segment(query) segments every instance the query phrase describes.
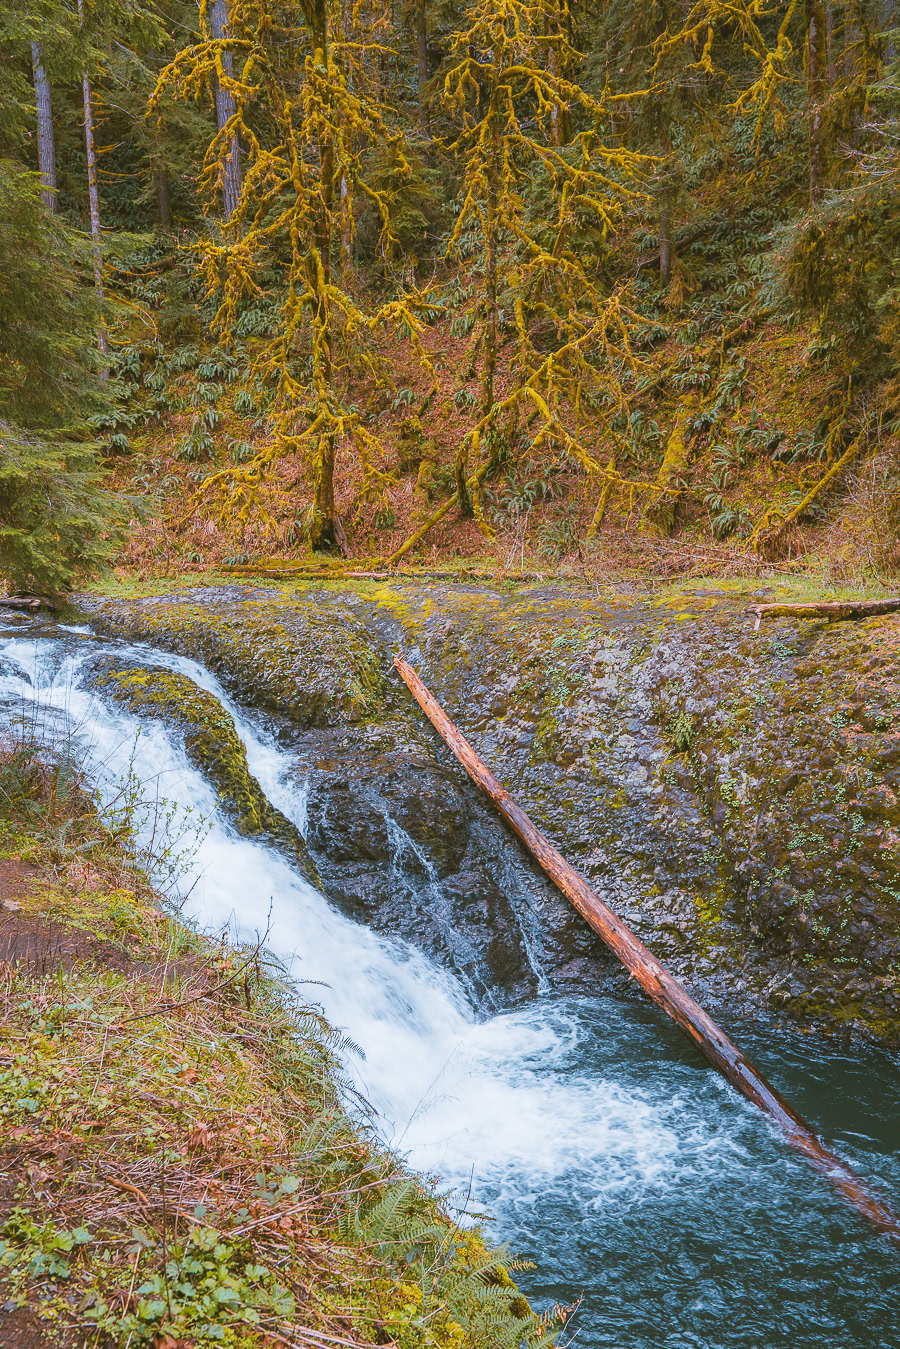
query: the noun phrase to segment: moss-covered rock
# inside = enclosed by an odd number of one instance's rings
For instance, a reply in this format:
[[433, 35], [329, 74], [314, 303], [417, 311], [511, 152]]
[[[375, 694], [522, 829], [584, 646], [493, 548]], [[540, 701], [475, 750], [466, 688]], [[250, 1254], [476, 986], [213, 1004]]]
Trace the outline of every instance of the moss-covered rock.
[[159, 719], [182, 734], [188, 759], [203, 772], [217, 792], [223, 808], [241, 835], [249, 837], [259, 836], [290, 854], [313, 884], [322, 884], [299, 830], [271, 804], [249, 770], [245, 749], [236, 731], [234, 721], [217, 699], [184, 675], [168, 669], [104, 659], [95, 663], [93, 677], [96, 685], [137, 714]]
[[285, 604], [276, 593], [233, 589], [209, 592], [197, 591], [140, 601], [89, 601], [87, 606], [98, 629], [148, 642], [206, 664], [247, 703], [285, 713], [300, 727], [356, 723], [376, 716], [382, 708], [384, 680], [379, 661], [365, 632], [346, 614], [324, 610], [313, 604]]
[[[839, 624], [786, 619], [754, 632], [745, 597], [709, 586], [648, 596], [548, 587], [517, 590], [465, 584], [338, 582], [274, 591], [231, 588], [132, 601], [91, 600], [94, 624], [149, 640], [208, 662], [240, 698], [289, 717], [302, 760], [318, 774], [311, 803], [332, 817], [319, 842], [321, 861], [344, 827], [334, 814], [346, 778], [347, 830], [354, 811], [378, 797], [382, 814], [404, 808], [402, 830], [414, 842], [418, 825], [436, 835], [419, 843], [437, 866], [442, 832], [451, 857], [461, 834], [427, 797], [428, 773], [399, 773], [389, 791], [378, 764], [402, 754], [452, 775], [467, 809], [466, 853], [439, 877], [447, 893], [473, 870], [474, 853], [490, 885], [460, 886], [452, 921], [464, 927], [470, 914], [472, 942], [486, 940], [496, 895], [512, 901], [530, 964], [558, 983], [596, 987], [598, 972], [610, 968], [597, 939], [515, 849], [434, 736], [389, 666], [393, 651], [405, 651], [467, 737], [534, 818], [648, 944], [705, 1000], [769, 1006], [789, 1016], [900, 1041], [900, 689], [894, 676], [900, 642], [894, 617]], [[356, 879], [334, 878], [334, 896], [362, 915], [395, 931], [400, 907], [376, 899], [371, 878], [385, 862], [372, 856], [362, 899]], [[530, 987], [524, 966], [514, 986]]]

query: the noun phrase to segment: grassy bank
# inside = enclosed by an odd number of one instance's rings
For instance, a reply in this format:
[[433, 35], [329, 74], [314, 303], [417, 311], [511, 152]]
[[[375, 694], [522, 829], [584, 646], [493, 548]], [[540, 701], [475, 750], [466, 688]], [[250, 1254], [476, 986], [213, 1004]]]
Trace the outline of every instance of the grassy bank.
[[0, 746], [0, 970], [3, 1028], [0, 1052], [0, 1344], [184, 1349], [200, 1345], [269, 1346], [514, 1346], [553, 1341], [477, 1228], [459, 1226], [431, 1187], [380, 1147], [341, 1087], [340, 1041], [315, 1008], [304, 1003], [259, 950], [239, 950], [195, 932], [164, 906], [130, 856], [123, 835], [103, 823], [71, 764], [18, 738]]

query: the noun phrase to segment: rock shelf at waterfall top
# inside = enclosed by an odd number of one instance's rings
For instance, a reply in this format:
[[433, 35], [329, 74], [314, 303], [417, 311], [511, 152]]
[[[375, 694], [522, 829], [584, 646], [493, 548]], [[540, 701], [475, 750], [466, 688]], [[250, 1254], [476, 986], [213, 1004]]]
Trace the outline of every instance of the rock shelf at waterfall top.
[[[194, 658], [213, 670], [238, 703], [253, 708], [297, 759], [297, 779], [308, 784], [306, 847], [325, 893], [343, 910], [382, 931], [402, 935], [456, 972], [485, 1009], [523, 1004], [541, 987], [576, 992], [621, 989], [623, 976], [591, 932], [523, 856], [432, 734], [391, 669], [393, 653], [403, 651], [481, 756], [566, 856], [703, 1002], [770, 1011], [787, 1020], [900, 1045], [900, 622], [892, 614], [847, 624], [778, 617], [756, 632], [746, 598], [712, 586], [642, 597], [539, 586], [509, 592], [486, 585], [395, 581], [199, 587], [134, 598], [82, 595], [77, 605], [93, 630]], [[237, 816], [253, 814], [252, 790], [217, 709], [197, 706], [192, 691], [171, 686], [155, 706], [132, 650], [120, 669], [106, 661], [95, 678], [131, 683], [130, 706], [141, 715], [170, 717], [182, 698], [187, 732], [216, 766], [216, 788]]]

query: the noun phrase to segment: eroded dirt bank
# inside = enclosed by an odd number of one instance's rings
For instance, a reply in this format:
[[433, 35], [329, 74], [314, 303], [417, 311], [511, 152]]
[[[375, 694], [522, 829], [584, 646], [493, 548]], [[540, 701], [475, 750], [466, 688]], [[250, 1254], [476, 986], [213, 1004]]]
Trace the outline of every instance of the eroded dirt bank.
[[[400, 933], [457, 970], [486, 1009], [527, 998], [543, 987], [597, 991], [624, 978], [591, 932], [522, 856], [420, 716], [390, 665], [394, 651], [404, 651], [472, 743], [540, 825], [649, 945], [708, 1003], [763, 1008], [832, 1029], [857, 1029], [890, 1044], [900, 1043], [900, 685], [896, 677], [900, 622], [891, 616], [850, 623], [779, 619], [754, 632], [746, 598], [704, 588], [655, 598], [544, 588], [517, 590], [400, 583], [200, 588], [139, 599], [82, 597], [79, 607], [97, 632], [148, 642], [206, 663], [242, 704], [255, 707], [297, 755], [297, 783], [309, 781], [305, 867], [314, 866], [333, 901], [379, 930]], [[129, 657], [118, 670], [98, 662], [97, 679], [144, 714], [163, 717], [191, 738], [242, 827], [277, 836], [282, 825], [260, 807], [219, 704], [205, 711], [178, 683]], [[284, 834], [283, 844], [297, 856], [302, 844]]]

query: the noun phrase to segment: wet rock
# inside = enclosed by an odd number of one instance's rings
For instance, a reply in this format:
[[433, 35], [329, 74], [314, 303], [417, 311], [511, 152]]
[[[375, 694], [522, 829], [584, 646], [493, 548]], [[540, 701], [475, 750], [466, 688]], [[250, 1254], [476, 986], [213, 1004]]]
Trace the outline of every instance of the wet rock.
[[403, 937], [454, 967], [480, 1003], [494, 1007], [532, 995], [538, 985], [515, 910], [469, 836], [467, 804], [450, 775], [425, 758], [402, 755], [352, 759], [315, 770], [307, 804], [307, 841], [316, 858], [326, 893], [346, 911], [380, 931]]
[[182, 737], [188, 760], [204, 773], [217, 792], [224, 811], [243, 837], [259, 837], [288, 854], [312, 883], [318, 886], [319, 878], [304, 841], [296, 826], [272, 806], [249, 769], [244, 746], [237, 734], [232, 717], [213, 696], [181, 673], [161, 667], [104, 657], [91, 662], [93, 684], [138, 715], [156, 718]]
[[[91, 621], [208, 661], [240, 699], [267, 710], [311, 778], [309, 838], [332, 897], [383, 930], [399, 932], [468, 973], [471, 986], [504, 988], [509, 999], [528, 995], [538, 978], [596, 984], [611, 968], [596, 937], [536, 873], [434, 737], [390, 668], [392, 650], [406, 650], [462, 731], [539, 825], [675, 972], [726, 1003], [774, 1003], [799, 1019], [861, 1030], [900, 1044], [892, 980], [900, 966], [900, 697], [896, 619], [840, 624], [784, 619], [754, 630], [745, 600], [709, 588], [644, 597], [540, 586], [512, 593], [464, 584], [437, 587], [411, 582], [266, 592], [246, 587], [123, 603], [93, 598]], [[810, 972], [799, 991], [776, 980], [799, 967]]]

